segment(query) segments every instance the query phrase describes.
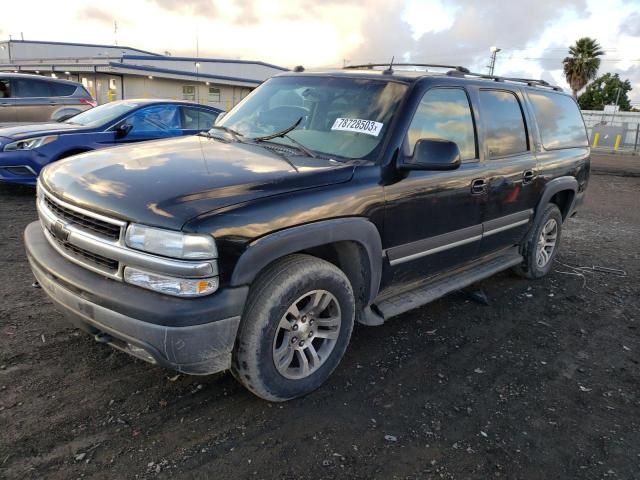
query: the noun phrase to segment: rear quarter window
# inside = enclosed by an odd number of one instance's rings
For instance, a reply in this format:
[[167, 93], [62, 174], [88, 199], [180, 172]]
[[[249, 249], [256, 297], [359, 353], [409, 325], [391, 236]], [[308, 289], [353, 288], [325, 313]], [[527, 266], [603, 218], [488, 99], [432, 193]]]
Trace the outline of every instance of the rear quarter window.
[[528, 95], [532, 103], [536, 119], [540, 132], [543, 145], [546, 150], [551, 150], [576, 147], [588, 147], [588, 141], [584, 122], [576, 102], [569, 96], [547, 92], [533, 92], [529, 91]]
[[51, 86], [51, 95], [58, 97], [69, 96], [73, 95], [77, 88], [76, 86], [70, 84], [52, 83]]

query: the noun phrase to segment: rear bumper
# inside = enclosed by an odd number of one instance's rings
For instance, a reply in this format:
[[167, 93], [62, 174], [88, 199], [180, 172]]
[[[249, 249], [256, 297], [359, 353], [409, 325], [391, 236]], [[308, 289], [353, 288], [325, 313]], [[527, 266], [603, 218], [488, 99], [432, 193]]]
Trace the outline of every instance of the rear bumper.
[[93, 335], [99, 342], [108, 344], [147, 361], [188, 374], [209, 374], [228, 369], [231, 363], [231, 356], [248, 288], [224, 289], [212, 295], [198, 299], [183, 299], [165, 296], [103, 277], [67, 261], [49, 245], [38, 222], [34, 222], [25, 229], [25, 242], [28, 258], [34, 275], [44, 291], [69, 320], [82, 329]]

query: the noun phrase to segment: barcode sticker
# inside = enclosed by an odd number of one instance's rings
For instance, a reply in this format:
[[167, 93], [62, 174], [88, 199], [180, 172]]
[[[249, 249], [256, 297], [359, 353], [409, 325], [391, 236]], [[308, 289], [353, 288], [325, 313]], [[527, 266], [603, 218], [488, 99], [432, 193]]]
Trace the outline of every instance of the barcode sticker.
[[332, 126], [331, 130], [336, 130], [353, 132], [362, 133], [374, 136], [378, 136], [383, 126], [383, 123], [368, 120], [345, 118], [337, 118]]

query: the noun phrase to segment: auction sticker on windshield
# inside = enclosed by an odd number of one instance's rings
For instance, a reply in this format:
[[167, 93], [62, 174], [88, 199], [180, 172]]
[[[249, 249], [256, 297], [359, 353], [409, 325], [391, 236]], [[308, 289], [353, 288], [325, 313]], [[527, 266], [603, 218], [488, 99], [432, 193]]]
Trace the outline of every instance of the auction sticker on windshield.
[[337, 118], [332, 126], [331, 130], [337, 130], [361, 133], [363, 133], [374, 136], [378, 136], [383, 126], [383, 123], [367, 120], [347, 118]]

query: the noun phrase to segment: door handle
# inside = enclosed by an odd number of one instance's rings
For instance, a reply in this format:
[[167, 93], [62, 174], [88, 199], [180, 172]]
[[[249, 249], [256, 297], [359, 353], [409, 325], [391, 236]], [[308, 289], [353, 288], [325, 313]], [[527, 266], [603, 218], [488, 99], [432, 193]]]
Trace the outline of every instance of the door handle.
[[474, 179], [471, 184], [471, 193], [476, 195], [485, 193], [487, 188], [487, 184], [485, 180], [483, 179]]
[[531, 182], [535, 179], [536, 176], [534, 171], [532, 170], [527, 170], [523, 172], [522, 182], [523, 184], [527, 184]]

